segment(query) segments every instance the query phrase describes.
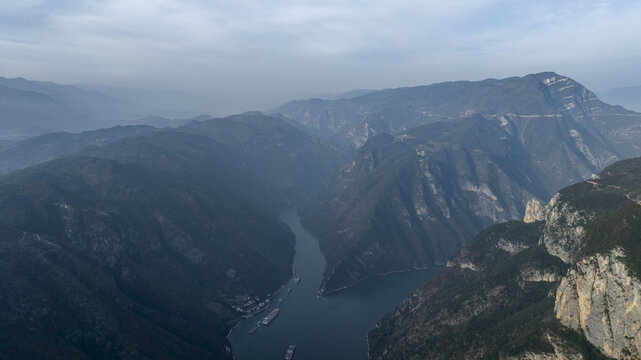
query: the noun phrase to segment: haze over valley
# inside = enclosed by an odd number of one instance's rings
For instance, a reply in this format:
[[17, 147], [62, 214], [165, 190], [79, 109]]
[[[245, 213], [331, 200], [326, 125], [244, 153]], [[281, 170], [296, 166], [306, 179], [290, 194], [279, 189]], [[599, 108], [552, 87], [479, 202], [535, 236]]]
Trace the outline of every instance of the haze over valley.
[[325, 4], [251, 1], [239, 3], [110, 0], [55, 3], [37, 0], [1, 4], [0, 69], [0, 355], [4, 359], [532, 359], [641, 359], [641, 51], [638, 22], [641, 6], [633, 1], [566, 2], [484, 1], [371, 3], [331, 1]]

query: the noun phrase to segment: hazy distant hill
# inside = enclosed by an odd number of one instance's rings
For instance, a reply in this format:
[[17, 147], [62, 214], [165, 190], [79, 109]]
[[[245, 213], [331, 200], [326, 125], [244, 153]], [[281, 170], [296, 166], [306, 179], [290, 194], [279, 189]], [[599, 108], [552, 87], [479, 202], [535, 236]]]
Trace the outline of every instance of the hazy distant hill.
[[175, 118], [186, 118], [195, 116], [205, 113], [211, 113], [215, 115], [225, 114], [226, 110], [220, 109], [222, 104], [217, 104], [217, 100], [212, 97], [179, 91], [169, 90], [158, 90], [87, 84], [73, 85], [82, 89], [102, 93], [114, 97], [126, 99], [133, 102], [138, 106], [137, 111], [139, 115], [145, 114], [145, 115]]
[[[176, 129], [158, 129], [154, 127], [139, 125], [121, 126], [78, 133], [51, 133], [0, 146], [0, 174], [9, 172], [65, 155], [84, 154], [114, 158], [129, 162], [158, 162], [181, 154], [186, 159], [190, 159], [191, 169], [182, 169], [200, 176], [205, 173], [227, 178], [224, 182], [246, 197], [258, 202], [265, 208], [283, 207], [298, 204], [320, 189], [323, 182], [339, 168], [341, 161], [339, 153], [323, 142], [306, 134], [281, 120], [258, 113], [247, 114], [215, 119], [204, 115], [189, 120], [188, 124]], [[226, 165], [225, 171], [219, 167], [223, 161]], [[122, 150], [133, 147], [129, 153]], [[144, 152], [141, 147], [148, 147]]]
[[0, 147], [0, 174], [8, 173], [22, 168], [50, 160], [65, 155], [71, 154], [91, 145], [102, 146], [123, 138], [133, 136], [148, 135], [161, 131], [153, 127], [140, 125], [138, 126], [117, 126], [111, 128], [74, 133], [60, 132], [50, 133], [18, 141], [12, 142]]
[[[364, 126], [372, 130], [362, 136], [368, 139], [351, 164], [329, 182], [324, 191], [303, 209], [303, 223], [317, 235], [328, 264], [320, 291], [335, 290], [376, 274], [425, 267], [445, 262], [459, 247], [487, 225], [521, 217], [529, 200], [533, 198], [546, 199], [564, 186], [589, 177], [614, 161], [641, 153], [641, 114], [603, 103], [584, 87], [570, 79], [553, 73], [544, 73], [521, 78], [440, 84], [424, 87], [387, 90], [347, 101], [327, 102], [312, 101], [299, 109], [309, 109], [309, 124], [325, 124], [323, 128], [349, 140], [355, 126]], [[357, 109], [363, 115], [352, 122], [338, 122], [338, 117], [325, 117], [329, 108], [336, 115], [340, 109]], [[393, 135], [373, 133], [409, 126], [418, 122], [429, 123]], [[480, 115], [457, 117], [453, 115], [475, 113]]]
[[303, 94], [302, 98], [316, 99], [329, 100], [348, 99], [365, 95], [378, 91], [377, 90], [363, 89], [356, 89], [358, 90], [353, 90], [341, 93], [325, 93], [307, 94]]
[[134, 104], [125, 100], [69, 86], [46, 82], [31, 81], [21, 78], [9, 79], [0, 77], [0, 138], [20, 138], [55, 131], [77, 131], [98, 128], [104, 120], [127, 117], [132, 115]]
[[83, 154], [111, 158], [124, 163], [135, 162], [172, 176], [183, 177], [206, 183], [212, 179], [232, 192], [264, 209], [275, 210], [299, 204], [319, 190], [323, 182], [339, 168], [339, 156], [335, 150], [280, 120], [259, 114], [250, 114], [218, 119], [195, 121], [176, 130], [162, 132], [152, 136], [126, 138], [105, 146], [82, 150]]
[[260, 175], [260, 182], [269, 187], [269, 196], [277, 198], [286, 205], [300, 204], [311, 195], [319, 191], [324, 182], [341, 166], [343, 160], [338, 151], [322, 141], [303, 132], [279, 119], [259, 113], [248, 113], [224, 118], [192, 122], [176, 130], [207, 136], [238, 151], [244, 159], [237, 167], [252, 169]]
[[90, 121], [88, 117], [63, 104], [56, 101], [47, 95], [38, 92], [19, 90], [0, 85], [0, 137], [8, 140], [25, 137], [31, 134], [36, 134], [63, 129], [78, 129], [87, 127]]
[[[126, 121], [124, 124], [131, 125], [150, 125], [158, 128], [171, 127], [179, 127], [184, 125], [192, 121], [202, 121], [212, 119], [213, 117], [209, 115], [202, 114], [194, 117], [184, 118], [170, 118], [158, 116], [148, 116], [141, 118]], [[123, 125], [121, 121], [117, 123]]]
[[483, 231], [448, 262], [448, 267], [412, 295], [383, 319], [368, 336], [370, 359], [637, 359], [641, 356], [640, 308], [637, 304], [641, 293], [641, 197], [641, 158], [618, 162], [604, 169], [598, 178], [579, 183], [561, 190], [547, 205], [532, 204], [526, 221], [513, 221], [493, 226]]
[[46, 95], [55, 101], [70, 107], [94, 120], [103, 120], [130, 116], [135, 104], [123, 98], [114, 97], [93, 91], [89, 91], [72, 86], [59, 84], [52, 82], [33, 81], [20, 78], [15, 78], [11, 79], [0, 77], [0, 85], [19, 90], [37, 92]]
[[[65, 131], [75, 132], [121, 125], [150, 125], [158, 127], [174, 127], [182, 125], [196, 118], [202, 119], [202, 114], [215, 107], [209, 99], [195, 95], [166, 91], [151, 91], [145, 96], [133, 96], [128, 90], [116, 91], [112, 88], [96, 86], [83, 88], [49, 82], [33, 81], [20, 78], [10, 79], [0, 77], [0, 139], [21, 139], [50, 132]], [[110, 90], [105, 93], [100, 92], [101, 89]]]
[[626, 87], [616, 88], [609, 91], [600, 95], [601, 99], [609, 103], [613, 104], [617, 104], [629, 109], [639, 112], [641, 112], [641, 85], [636, 87]]

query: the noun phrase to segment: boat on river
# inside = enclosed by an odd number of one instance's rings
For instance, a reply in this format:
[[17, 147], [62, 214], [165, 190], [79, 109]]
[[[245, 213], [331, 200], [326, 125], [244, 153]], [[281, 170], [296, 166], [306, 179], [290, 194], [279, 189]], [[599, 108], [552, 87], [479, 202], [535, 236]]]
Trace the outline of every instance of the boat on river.
[[274, 308], [262, 321], [262, 325], [268, 325], [278, 314], [280, 310], [278, 309], [280, 308]]
[[290, 360], [293, 358], [295, 347], [296, 349], [296, 345], [290, 345], [288, 348], [285, 356], [285, 360]]

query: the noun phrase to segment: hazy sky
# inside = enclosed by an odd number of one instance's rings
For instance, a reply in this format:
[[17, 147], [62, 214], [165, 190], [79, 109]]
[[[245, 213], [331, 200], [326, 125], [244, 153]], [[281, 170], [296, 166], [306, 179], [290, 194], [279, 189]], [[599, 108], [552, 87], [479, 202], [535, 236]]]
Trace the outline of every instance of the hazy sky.
[[95, 83], [152, 88], [176, 89], [198, 93], [230, 94], [243, 98], [246, 103], [257, 108], [271, 101], [317, 93], [338, 92], [361, 88], [382, 88], [426, 84], [448, 80], [498, 78], [550, 70], [571, 76], [597, 92], [620, 86], [641, 85], [641, 1], [477, 0], [472, 1], [452, 0], [283, 1], [127, 0], [54, 0], [0, 0], [0, 75], [69, 83]]

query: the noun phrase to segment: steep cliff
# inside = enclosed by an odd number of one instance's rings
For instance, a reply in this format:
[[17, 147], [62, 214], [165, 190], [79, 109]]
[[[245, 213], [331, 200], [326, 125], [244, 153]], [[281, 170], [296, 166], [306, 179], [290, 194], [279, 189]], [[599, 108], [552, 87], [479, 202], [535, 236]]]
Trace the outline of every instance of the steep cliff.
[[641, 206], [639, 202], [641, 191], [641, 157], [620, 162], [608, 167], [596, 178], [563, 189], [546, 205], [536, 210], [536, 205], [531, 202], [528, 222], [510, 222], [490, 227], [465, 246], [448, 264], [448, 268], [406, 300], [392, 313], [386, 316], [368, 336], [371, 359], [437, 359], [442, 358], [571, 359], [610, 358], [638, 359], [641, 341], [639, 300], [641, 296]]
[[641, 281], [630, 274], [630, 270], [621, 259], [627, 255], [620, 247], [604, 254], [598, 254], [581, 259], [575, 266], [563, 279], [557, 290], [555, 305], [555, 314], [562, 324], [582, 334], [606, 355], [613, 358], [622, 359], [641, 359], [641, 311], [639, 302], [641, 298]]

